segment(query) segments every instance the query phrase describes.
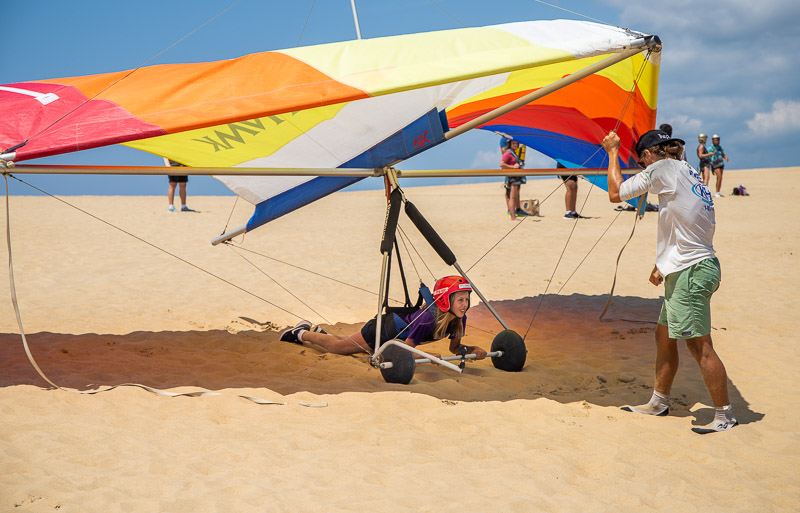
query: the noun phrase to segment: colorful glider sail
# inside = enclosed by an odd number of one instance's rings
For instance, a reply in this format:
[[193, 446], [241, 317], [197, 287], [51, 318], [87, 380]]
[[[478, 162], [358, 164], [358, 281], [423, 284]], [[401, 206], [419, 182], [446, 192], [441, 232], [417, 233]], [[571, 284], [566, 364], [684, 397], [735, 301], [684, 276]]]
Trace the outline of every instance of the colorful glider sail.
[[[126, 72], [12, 84], [0, 87], [0, 153], [14, 152], [16, 162], [122, 142], [191, 166], [222, 167], [281, 167], [310, 168], [385, 167], [445, 141], [448, 130], [605, 57], [651, 43], [654, 38], [627, 30], [586, 22], [557, 20], [528, 22], [345, 42], [254, 54], [221, 62], [153, 66]], [[623, 165], [630, 163], [630, 141], [654, 125], [657, 88], [658, 52], [626, 60], [483, 127], [518, 135], [528, 145], [561, 161], [592, 166], [593, 160], [584, 161], [622, 113]], [[227, 186], [257, 207], [248, 230], [357, 181], [343, 173], [343, 177], [219, 177]], [[632, 107], [623, 111], [629, 91], [633, 91]], [[643, 66], [645, 71], [634, 87], [634, 81]]]
[[[620, 163], [622, 168], [631, 167], [638, 168], [633, 148], [638, 136], [655, 127], [658, 78], [660, 54], [636, 55], [480, 126], [483, 129], [503, 133], [553, 159], [570, 169], [608, 167], [607, 156], [601, 145], [602, 140], [613, 128], [621, 138]], [[447, 110], [449, 127], [455, 127], [576, 71], [595, 58], [563, 63], [540, 68], [512, 72], [505, 84]], [[608, 190], [606, 176], [586, 177], [603, 189]], [[634, 206], [638, 206], [638, 198], [630, 201]]]

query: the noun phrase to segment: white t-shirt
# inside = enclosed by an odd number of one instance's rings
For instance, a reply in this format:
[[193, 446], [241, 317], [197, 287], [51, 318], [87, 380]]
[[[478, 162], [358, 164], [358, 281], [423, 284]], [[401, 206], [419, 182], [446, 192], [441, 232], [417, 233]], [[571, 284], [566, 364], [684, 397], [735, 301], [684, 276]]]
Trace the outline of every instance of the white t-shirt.
[[700, 182], [701, 177], [687, 162], [670, 159], [663, 159], [652, 164], [643, 171], [624, 181], [620, 188], [620, 197], [624, 200], [632, 199], [646, 192], [658, 194], [659, 202], [656, 266], [664, 276], [686, 268], [704, 259], [714, 257], [713, 238], [715, 227], [715, 213], [712, 195], [708, 187]]

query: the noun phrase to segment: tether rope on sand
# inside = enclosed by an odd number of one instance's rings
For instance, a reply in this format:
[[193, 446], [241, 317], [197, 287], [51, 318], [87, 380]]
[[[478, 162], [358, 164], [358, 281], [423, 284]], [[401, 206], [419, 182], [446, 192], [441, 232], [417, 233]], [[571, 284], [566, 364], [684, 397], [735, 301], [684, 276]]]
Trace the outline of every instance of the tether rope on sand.
[[[63, 387], [50, 380], [39, 366], [32, 354], [23, 326], [16, 292], [13, 261], [10, 220], [10, 206], [8, 184], [8, 174], [4, 173], [5, 186], [6, 220], [6, 237], [9, 267], [9, 277], [11, 298], [24, 350], [30, 363], [42, 379], [52, 386], [60, 390], [73, 393], [90, 395], [113, 390], [117, 388], [127, 386], [140, 388], [157, 395], [172, 397], [195, 397], [221, 395], [220, 393], [209, 391], [171, 392], [136, 383], [126, 383], [110, 386], [102, 389], [81, 391]], [[260, 405], [285, 405], [288, 403], [267, 400], [256, 397], [244, 395], [238, 396]], [[308, 403], [300, 400], [300, 406], [313, 407], [325, 407], [328, 403]]]

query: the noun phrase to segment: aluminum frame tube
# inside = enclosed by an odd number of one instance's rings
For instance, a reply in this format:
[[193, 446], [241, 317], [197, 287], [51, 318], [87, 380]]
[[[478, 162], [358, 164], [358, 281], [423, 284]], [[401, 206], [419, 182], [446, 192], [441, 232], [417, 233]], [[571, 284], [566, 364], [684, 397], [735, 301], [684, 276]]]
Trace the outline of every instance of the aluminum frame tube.
[[184, 167], [148, 166], [110, 166], [54, 165], [33, 165], [15, 164], [14, 172], [20, 174], [67, 174], [112, 175], [165, 175], [179, 170], [181, 175], [251, 176], [305, 176], [376, 177], [381, 176], [386, 172], [381, 168], [266, 168], [244, 167]]
[[[373, 355], [373, 363], [384, 349], [390, 345], [396, 345], [415, 354], [423, 356], [427, 359], [460, 373], [464, 372], [459, 367], [448, 362], [443, 359], [438, 358], [406, 344], [396, 339], [392, 339], [383, 344], [380, 349], [377, 349]], [[392, 367], [391, 362], [384, 362], [376, 366], [380, 368], [388, 368]]]

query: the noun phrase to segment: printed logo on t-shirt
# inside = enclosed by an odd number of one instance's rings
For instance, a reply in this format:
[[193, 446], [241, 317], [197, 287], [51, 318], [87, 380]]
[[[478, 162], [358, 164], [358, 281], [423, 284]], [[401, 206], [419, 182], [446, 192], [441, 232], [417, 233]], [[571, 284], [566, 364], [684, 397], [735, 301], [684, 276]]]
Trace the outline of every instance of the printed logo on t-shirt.
[[709, 188], [705, 184], [701, 183], [696, 183], [692, 188], [692, 192], [708, 205], [713, 206], [713, 200], [712, 195]]

